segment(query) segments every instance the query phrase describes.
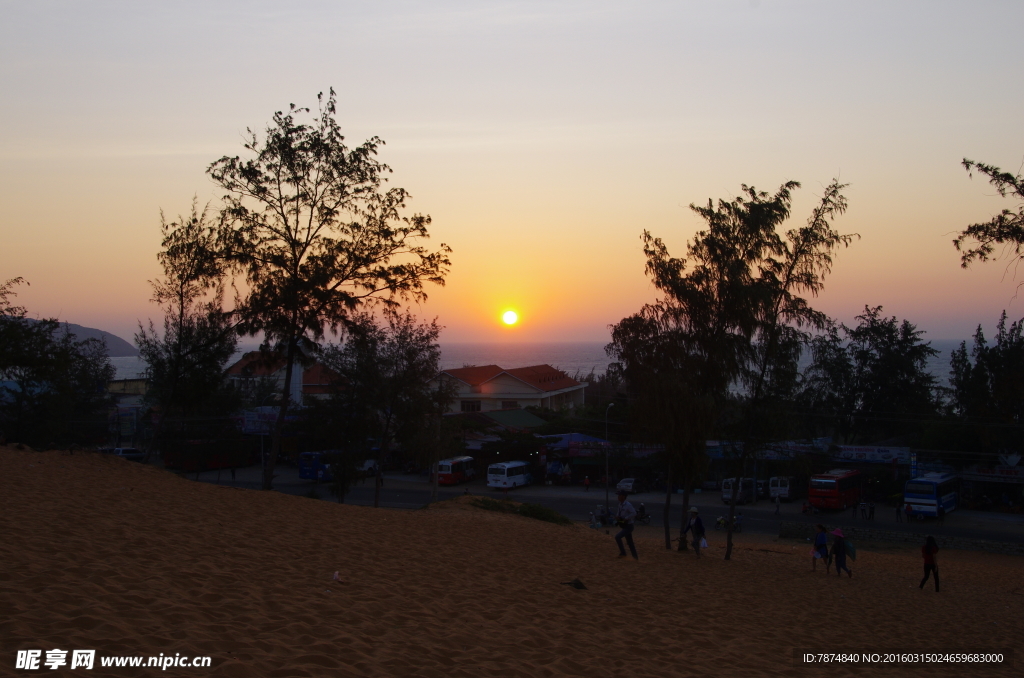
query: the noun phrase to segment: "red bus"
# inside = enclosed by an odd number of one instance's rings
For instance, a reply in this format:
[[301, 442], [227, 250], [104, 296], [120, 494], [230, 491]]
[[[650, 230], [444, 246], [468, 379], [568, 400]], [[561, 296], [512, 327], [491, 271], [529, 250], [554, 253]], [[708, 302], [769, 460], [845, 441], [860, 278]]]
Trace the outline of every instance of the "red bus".
[[475, 477], [475, 472], [472, 465], [474, 460], [471, 456], [461, 456], [449, 459], [441, 460], [438, 465], [438, 483], [452, 485], [471, 480]]
[[843, 469], [834, 469], [824, 473], [811, 476], [809, 490], [809, 502], [812, 506], [822, 509], [845, 509], [859, 502], [861, 494], [861, 475], [859, 471]]

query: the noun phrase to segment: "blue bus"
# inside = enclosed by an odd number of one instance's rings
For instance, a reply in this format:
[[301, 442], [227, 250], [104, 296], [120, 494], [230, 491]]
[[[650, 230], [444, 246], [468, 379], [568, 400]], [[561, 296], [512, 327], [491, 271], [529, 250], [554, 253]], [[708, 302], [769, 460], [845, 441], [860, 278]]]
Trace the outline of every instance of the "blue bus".
[[904, 507], [909, 504], [914, 515], [934, 517], [938, 515], [938, 506], [940, 502], [946, 513], [955, 510], [958, 504], [957, 479], [953, 474], [931, 472], [907, 481], [904, 493]]

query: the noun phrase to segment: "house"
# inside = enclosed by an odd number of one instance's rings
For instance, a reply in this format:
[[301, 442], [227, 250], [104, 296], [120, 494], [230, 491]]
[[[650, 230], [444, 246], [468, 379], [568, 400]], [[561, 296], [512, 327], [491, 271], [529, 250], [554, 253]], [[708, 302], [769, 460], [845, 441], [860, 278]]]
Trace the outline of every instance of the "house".
[[451, 379], [457, 387], [457, 396], [449, 412], [481, 412], [518, 409], [532, 406], [553, 409], [575, 408], [583, 405], [585, 384], [576, 381], [563, 372], [548, 365], [537, 365], [506, 370], [496, 365], [486, 365], [443, 370], [438, 377]]
[[[279, 394], [285, 383], [287, 361], [280, 353], [263, 353], [255, 351], [246, 353], [235, 363], [227, 369], [227, 375], [230, 382], [243, 393], [254, 393], [269, 382], [273, 384], [274, 394]], [[325, 398], [330, 394], [334, 373], [319, 363], [304, 367], [296, 361], [293, 368], [289, 399], [293, 404], [302, 405], [305, 398]]]

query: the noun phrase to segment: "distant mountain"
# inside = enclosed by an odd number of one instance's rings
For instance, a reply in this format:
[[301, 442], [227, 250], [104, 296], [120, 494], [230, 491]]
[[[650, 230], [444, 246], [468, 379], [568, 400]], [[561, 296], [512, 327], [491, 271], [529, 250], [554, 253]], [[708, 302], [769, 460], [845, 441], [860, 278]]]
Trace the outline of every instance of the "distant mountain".
[[105, 340], [108, 351], [108, 356], [112, 358], [119, 357], [137, 357], [140, 353], [135, 346], [121, 338], [102, 330], [61, 322], [61, 327], [67, 326], [68, 330], [80, 341], [91, 339]]
[[121, 338], [105, 331], [94, 328], [85, 327], [75, 324], [67, 323], [68, 329], [79, 341], [92, 338], [106, 341], [109, 357], [135, 357], [139, 355], [139, 351], [135, 346]]

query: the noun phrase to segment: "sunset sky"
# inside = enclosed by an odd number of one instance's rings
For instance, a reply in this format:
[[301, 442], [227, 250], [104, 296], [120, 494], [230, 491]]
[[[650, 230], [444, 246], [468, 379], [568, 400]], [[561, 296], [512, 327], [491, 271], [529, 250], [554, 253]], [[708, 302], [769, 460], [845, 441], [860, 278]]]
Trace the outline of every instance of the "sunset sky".
[[[395, 169], [391, 182], [412, 192], [411, 210], [432, 215], [432, 243], [452, 246], [452, 275], [419, 312], [446, 325], [443, 341], [606, 341], [609, 326], [656, 296], [644, 274], [640, 235], [645, 228], [664, 238], [678, 257], [701, 223], [687, 205], [736, 196], [743, 182], [771, 192], [788, 179], [800, 180], [792, 223], [804, 220], [821, 190], [834, 176], [849, 184], [850, 209], [837, 225], [863, 237], [840, 255], [817, 307], [847, 323], [869, 303], [915, 323], [932, 339], [967, 339], [979, 323], [990, 329], [1004, 307], [1013, 319], [1024, 317], [1024, 297], [1006, 260], [962, 270], [951, 241], [959, 229], [1014, 204], [959, 166], [964, 156], [1018, 172], [1024, 158], [1019, 40], [1024, 4], [1017, 2], [855, 2], [750, 0], [710, 2], [206, 2], [3, 2], [0, 26], [0, 279], [22, 276], [31, 283], [17, 298], [32, 314], [104, 329], [130, 340], [138, 321], [157, 316], [146, 281], [158, 275], [159, 213], [187, 213], [194, 194], [203, 203], [220, 197], [204, 170], [219, 156], [240, 153], [245, 127], [261, 128], [288, 103], [315, 106], [317, 93], [333, 86], [339, 93], [339, 122], [353, 145], [375, 134], [387, 141], [380, 158]], [[501, 321], [510, 308], [520, 315], [513, 327]]]

